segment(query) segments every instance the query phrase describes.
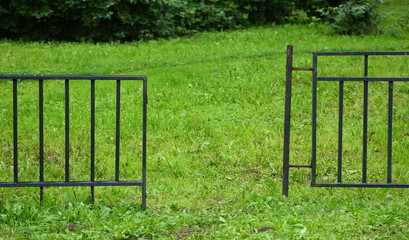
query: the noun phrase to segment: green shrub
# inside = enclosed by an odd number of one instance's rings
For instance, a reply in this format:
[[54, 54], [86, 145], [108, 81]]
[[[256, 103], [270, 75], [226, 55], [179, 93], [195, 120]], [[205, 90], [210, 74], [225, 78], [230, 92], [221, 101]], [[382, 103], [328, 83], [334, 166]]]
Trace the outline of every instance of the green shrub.
[[0, 38], [5, 38], [29, 40], [62, 40], [77, 41], [84, 40], [105, 41], [122, 40], [120, 41], [170, 37], [191, 32], [210, 30], [218, 30], [238, 27], [245, 23], [244, 15], [238, 9], [238, 5], [230, 1], [213, 0], [209, 1], [195, 0], [103, 0], [96, 1], [90, 0], [71, 0], [61, 1], [39, 0], [3, 0], [0, 4], [0, 17], [8, 20], [0, 22]]
[[246, 20], [243, 13], [239, 10], [239, 6], [232, 1], [214, 0], [192, 0], [188, 2], [185, 1], [183, 10], [180, 12], [178, 21], [186, 33], [201, 31], [217, 30], [237, 28], [241, 26], [246, 24]]
[[330, 7], [335, 7], [340, 5], [341, 4], [346, 2], [348, 0], [324, 0], [326, 1], [320, 0], [296, 0], [295, 6], [298, 9], [304, 10], [308, 15], [313, 16], [320, 17], [321, 15], [320, 11], [317, 10], [326, 9]]
[[257, 24], [264, 24], [273, 22], [282, 23], [293, 12], [295, 0], [163, 0], [53, 0], [1, 0], [0, 5], [0, 18], [4, 21], [0, 21], [0, 38], [48, 41], [52, 40], [81, 41], [115, 41], [142, 40], [156, 38], [165, 38], [193, 32], [238, 28], [244, 25]]
[[8, 19], [1, 24], [0, 37], [16, 39], [19, 38], [31, 40], [88, 40], [105, 41], [139, 39], [148, 39], [154, 37], [162, 37], [175, 35], [177, 31], [174, 27], [172, 14], [180, 12], [178, 6], [174, 1], [160, 0], [151, 1], [149, 0], [101, 0], [97, 1], [87, 0], [73, 0], [59, 1], [37, 0], [30, 1], [26, 0], [3, 0], [2, 4], [3, 14], [0, 15], [1, 19]]
[[378, 25], [380, 22], [381, 16], [375, 11], [376, 7], [382, 2], [379, 0], [352, 0], [333, 8], [329, 8], [329, 10], [324, 13], [330, 23], [332, 28], [336, 32], [340, 34], [349, 34], [347, 35], [356, 34], [363, 34], [378, 33], [379, 29]]
[[291, 13], [294, 9], [295, 0], [236, 0], [235, 1], [239, 7], [240, 11], [244, 13], [250, 24], [260, 25], [263, 24], [275, 22], [278, 23], [284, 23], [286, 19]]

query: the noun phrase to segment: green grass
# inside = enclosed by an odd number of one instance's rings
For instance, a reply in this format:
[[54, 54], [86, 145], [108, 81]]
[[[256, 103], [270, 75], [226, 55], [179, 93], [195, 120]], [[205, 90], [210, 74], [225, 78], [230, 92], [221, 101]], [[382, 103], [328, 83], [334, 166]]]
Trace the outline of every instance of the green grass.
[[[44, 203], [38, 203], [38, 189], [0, 189], [0, 238], [7, 239], [406, 239], [409, 234], [407, 189], [333, 189], [309, 187], [309, 169], [291, 170], [290, 198], [281, 197], [281, 184], [286, 44], [295, 45], [294, 66], [310, 68], [313, 51], [409, 51], [409, 43], [405, 29], [399, 29], [399, 36], [390, 33], [378, 36], [335, 36], [324, 26], [271, 26], [219, 33], [205, 33], [178, 39], [120, 44], [0, 42], [0, 74], [96, 74], [145, 75], [149, 76], [148, 145], [148, 211], [139, 211], [140, 189], [132, 187], [96, 187], [96, 205], [88, 205], [89, 188], [46, 188]], [[336, 177], [337, 97], [337, 84], [319, 84], [318, 180], [332, 183]], [[47, 81], [45, 95], [47, 180], [63, 180], [64, 142], [63, 107], [64, 87], [62, 81]], [[37, 180], [37, 82], [20, 82], [19, 87], [19, 112], [22, 180]], [[294, 78], [291, 164], [308, 164], [310, 159], [311, 73], [296, 72]], [[97, 178], [113, 179], [114, 137], [114, 82], [97, 82]], [[72, 82], [71, 86], [73, 179], [85, 180], [89, 177], [88, 82]], [[370, 86], [370, 116], [369, 182], [385, 182], [387, 83], [377, 83]], [[128, 169], [124, 174], [125, 179], [140, 178], [139, 166], [140, 146], [140, 84], [127, 83], [122, 86], [123, 98], [123, 160]], [[360, 181], [362, 83], [347, 83], [345, 93], [345, 181]], [[408, 86], [404, 83], [395, 83], [394, 132], [394, 182], [408, 182]], [[1, 116], [0, 153], [1, 181], [12, 180], [12, 162], [11, 83], [4, 80], [0, 85]], [[320, 75], [359, 76], [363, 74], [362, 59], [353, 57], [320, 58]], [[409, 73], [407, 57], [371, 57], [369, 76], [407, 77]], [[270, 227], [275, 229], [258, 233], [262, 227]]]
[[408, 36], [409, 28], [409, 14], [407, 10], [409, 5], [409, 2], [405, 0], [385, 0], [380, 9], [380, 13], [384, 18], [381, 26], [384, 32], [393, 35], [397, 37], [401, 37]]

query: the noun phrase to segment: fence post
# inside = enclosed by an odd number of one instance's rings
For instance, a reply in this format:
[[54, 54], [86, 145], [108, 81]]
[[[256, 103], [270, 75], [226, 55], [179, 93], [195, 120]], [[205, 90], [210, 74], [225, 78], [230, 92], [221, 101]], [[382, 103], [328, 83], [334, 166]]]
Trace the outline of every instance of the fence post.
[[148, 97], [147, 88], [147, 81], [146, 77], [143, 81], [143, 118], [142, 127], [143, 131], [142, 136], [142, 184], [143, 182], [142, 189], [142, 201], [141, 208], [142, 210], [146, 210], [146, 199], [147, 195], [146, 191], [146, 187], [147, 173], [146, 175], [147, 164], [146, 160], [147, 160], [147, 112]]
[[288, 44], [287, 48], [286, 71], [286, 84], [285, 101], [285, 105], [284, 138], [283, 174], [283, 183], [282, 194], [288, 197], [289, 179], [289, 165], [290, 143], [290, 127], [291, 105], [291, 101], [292, 79], [292, 70], [293, 66], [292, 65], [293, 46]]

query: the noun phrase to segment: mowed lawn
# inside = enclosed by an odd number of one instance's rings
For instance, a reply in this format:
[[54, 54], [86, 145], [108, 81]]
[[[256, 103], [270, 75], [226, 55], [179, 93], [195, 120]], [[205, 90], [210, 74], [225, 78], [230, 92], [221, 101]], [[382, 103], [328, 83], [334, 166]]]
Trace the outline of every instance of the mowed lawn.
[[[96, 187], [96, 204], [89, 205], [89, 188], [45, 188], [43, 203], [38, 202], [38, 189], [0, 189], [0, 239], [407, 239], [409, 235], [408, 189], [380, 189], [310, 188], [309, 183], [311, 173], [309, 169], [291, 170], [289, 198], [281, 196], [281, 179], [282, 171], [286, 45], [294, 45], [294, 67], [312, 67], [312, 52], [325, 51], [409, 51], [409, 30], [397, 23], [402, 22], [409, 6], [405, 1], [385, 1], [384, 34], [376, 36], [340, 36], [331, 34], [328, 27], [320, 24], [269, 26], [215, 33], [205, 33], [175, 39], [125, 43], [32, 43], [0, 41], [0, 74], [33, 74], [148, 75], [148, 210], [140, 211], [140, 187]], [[320, 83], [318, 91], [318, 162], [317, 181], [336, 182], [338, 91], [338, 83]], [[64, 81], [45, 81], [45, 120], [46, 180], [64, 181]], [[19, 108], [20, 168], [22, 181], [38, 181], [38, 86], [36, 81], [20, 81], [19, 86]], [[379, 183], [386, 181], [388, 83], [370, 83], [369, 107], [368, 182]], [[141, 83], [126, 82], [122, 86], [122, 138], [121, 148], [123, 177], [129, 180], [140, 180], [141, 116]], [[113, 180], [115, 149], [115, 82], [96, 82], [97, 180]], [[73, 81], [71, 85], [71, 159], [73, 180], [89, 180], [89, 81]], [[362, 83], [345, 83], [344, 178], [346, 182], [361, 182], [362, 128]], [[295, 72], [294, 77], [291, 164], [309, 164], [311, 156], [311, 72]], [[394, 85], [394, 100], [393, 183], [407, 183], [409, 178], [408, 83], [401, 82]], [[0, 80], [0, 157], [1, 181], [13, 181], [12, 92], [12, 81]], [[319, 62], [320, 76], [363, 76], [363, 57], [323, 57]], [[369, 77], [409, 77], [409, 56], [391, 57], [369, 57]]]

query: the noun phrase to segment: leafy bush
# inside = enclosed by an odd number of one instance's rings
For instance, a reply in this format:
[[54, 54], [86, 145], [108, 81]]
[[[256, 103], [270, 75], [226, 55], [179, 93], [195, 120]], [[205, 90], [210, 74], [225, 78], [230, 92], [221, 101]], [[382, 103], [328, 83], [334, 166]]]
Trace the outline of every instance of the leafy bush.
[[115, 41], [140, 40], [156, 38], [165, 38], [192, 32], [238, 28], [244, 25], [257, 24], [264, 24], [273, 22], [282, 23], [293, 12], [295, 0], [164, 0], [60, 0], [56, 1], [48, 0], [1, 0], [0, 5], [0, 18], [7, 21], [0, 21], [0, 38], [31, 40], [40, 40], [44, 41], [55, 40], [81, 41], [85, 40], [102, 41]]
[[174, 35], [176, 32], [173, 22], [173, 13], [179, 12], [178, 6], [174, 1], [160, 0], [151, 1], [149, 0], [102, 0], [98, 1], [86, 0], [71, 0], [59, 1], [37, 0], [32, 1], [26, 0], [2, 0], [1, 6], [0, 17], [8, 20], [1, 24], [0, 37], [5, 37], [14, 39], [19, 38], [33, 40], [81, 40], [90, 39], [98, 41], [126, 40], [135, 39], [148, 39], [154, 37], [162, 37]]
[[290, 0], [284, 1], [286, 0], [234, 0], [239, 6], [240, 11], [244, 13], [249, 22], [249, 23], [258, 25], [263, 24], [275, 22], [278, 23], [283, 23], [285, 20], [291, 13], [294, 9], [294, 4], [295, 0]]
[[325, 0], [327, 1], [319, 0], [296, 0], [296, 1], [295, 5], [297, 9], [299, 9], [303, 10], [309, 15], [318, 17], [322, 14], [317, 10], [326, 9], [330, 7], [335, 7], [340, 5], [341, 4], [346, 2], [348, 0]]
[[328, 19], [332, 27], [337, 33], [342, 34], [363, 34], [378, 33], [379, 31], [378, 25], [380, 22], [380, 15], [375, 11], [376, 7], [382, 2], [379, 0], [352, 0], [333, 8], [329, 8], [324, 14]]
[[193, 0], [189, 1], [185, 1], [184, 6], [178, 17], [179, 19], [175, 22], [179, 22], [184, 32], [190, 33], [191, 32], [214, 30], [218, 30], [236, 28], [246, 24], [246, 20], [243, 13], [239, 10], [239, 6], [232, 1], [214, 0]]

